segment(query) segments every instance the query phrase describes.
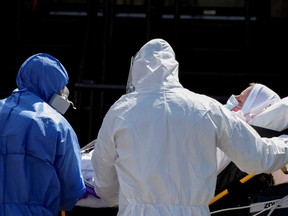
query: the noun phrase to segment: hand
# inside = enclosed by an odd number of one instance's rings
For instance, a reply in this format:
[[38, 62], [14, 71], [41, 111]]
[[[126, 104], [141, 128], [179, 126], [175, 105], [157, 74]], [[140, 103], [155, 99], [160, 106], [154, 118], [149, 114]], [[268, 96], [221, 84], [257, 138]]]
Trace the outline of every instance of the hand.
[[101, 198], [96, 194], [96, 193], [93, 188], [90, 187], [86, 185], [85, 191], [83, 195], [79, 198], [79, 200], [81, 199], [85, 199], [89, 196], [87, 195], [91, 195], [99, 199]]
[[101, 198], [96, 194], [96, 193], [94, 189], [88, 186], [86, 186], [86, 192], [85, 193], [89, 194], [99, 199]]

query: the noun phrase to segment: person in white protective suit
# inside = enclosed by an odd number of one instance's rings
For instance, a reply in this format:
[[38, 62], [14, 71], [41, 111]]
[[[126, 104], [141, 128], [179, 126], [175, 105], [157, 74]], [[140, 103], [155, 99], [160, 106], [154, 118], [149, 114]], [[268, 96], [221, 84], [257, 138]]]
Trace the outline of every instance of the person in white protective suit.
[[135, 90], [120, 97], [110, 108], [104, 118], [96, 139], [92, 159], [92, 163], [95, 173], [94, 183], [96, 193], [110, 206], [119, 206], [118, 216], [161, 216], [165, 215], [190, 216], [206, 216], [210, 215], [208, 204], [214, 195], [217, 173], [216, 151], [217, 146], [236, 163], [243, 170], [250, 173], [271, 172], [278, 169], [288, 162], [288, 154], [287, 137], [278, 138], [261, 138], [256, 131], [217, 101], [207, 96], [190, 91], [181, 85], [178, 78], [178, 64], [173, 50], [169, 43], [162, 39], [152, 39], [141, 48], [134, 58], [130, 72], [130, 80], [128, 89]]

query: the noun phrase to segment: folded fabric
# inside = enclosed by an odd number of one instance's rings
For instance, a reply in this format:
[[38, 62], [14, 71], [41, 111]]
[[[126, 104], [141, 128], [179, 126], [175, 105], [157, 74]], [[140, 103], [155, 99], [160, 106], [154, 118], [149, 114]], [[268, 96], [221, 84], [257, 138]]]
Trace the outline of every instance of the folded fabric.
[[280, 131], [282, 131], [288, 128], [288, 97], [285, 97], [279, 101], [269, 107], [261, 113], [259, 114], [253, 119], [249, 122], [249, 124], [266, 128], [273, 130]]

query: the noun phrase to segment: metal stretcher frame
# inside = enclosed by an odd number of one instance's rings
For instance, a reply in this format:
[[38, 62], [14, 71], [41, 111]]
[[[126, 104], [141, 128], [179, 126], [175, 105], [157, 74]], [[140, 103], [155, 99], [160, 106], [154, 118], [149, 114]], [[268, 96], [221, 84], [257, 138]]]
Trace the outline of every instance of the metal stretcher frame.
[[[209, 203], [209, 205], [213, 204], [214, 203], [220, 199], [225, 196], [229, 193], [229, 191], [226, 187], [226, 189], [219, 193], [215, 196], [214, 197]], [[251, 179], [256, 175], [253, 174], [249, 174], [239, 180], [241, 184], [242, 183], [243, 184]]]
[[[223, 197], [227, 195], [228, 195], [229, 191], [230, 190], [226, 189], [216, 195], [209, 203], [209, 205], [211, 205]], [[247, 175], [239, 180], [240, 182], [240, 183], [244, 184], [245, 183], [257, 175], [253, 174], [247, 174]], [[281, 168], [281, 169], [284, 174], [288, 174], [288, 171], [286, 166], [284, 167]]]

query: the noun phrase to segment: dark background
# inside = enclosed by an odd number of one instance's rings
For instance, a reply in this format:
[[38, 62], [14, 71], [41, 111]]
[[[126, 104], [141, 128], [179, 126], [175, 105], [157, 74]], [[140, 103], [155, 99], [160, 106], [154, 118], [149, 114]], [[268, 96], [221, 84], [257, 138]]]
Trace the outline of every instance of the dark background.
[[[18, 69], [25, 59], [31, 55], [40, 52], [46, 52], [58, 58], [66, 68], [70, 77], [69, 89], [77, 110], [69, 109], [65, 116], [78, 134], [81, 148], [96, 137], [104, 115], [109, 107], [124, 93], [130, 64], [130, 58], [149, 40], [153, 38], [162, 38], [168, 41], [173, 47], [180, 65], [179, 70], [180, 81], [183, 85], [193, 91], [206, 94], [224, 103], [231, 94], [238, 94], [252, 82], [259, 82], [266, 85], [283, 97], [288, 95], [286, 80], [288, 76], [287, 63], [288, 35], [287, 31], [288, 23], [288, 1], [283, 0], [147, 0], [13, 0], [1, 2], [1, 65], [0, 94], [1, 98], [8, 96], [16, 86], [15, 80]], [[96, 212], [100, 215], [116, 215], [115, 209], [90, 209], [77, 207], [67, 215], [78, 215], [90, 211]]]

